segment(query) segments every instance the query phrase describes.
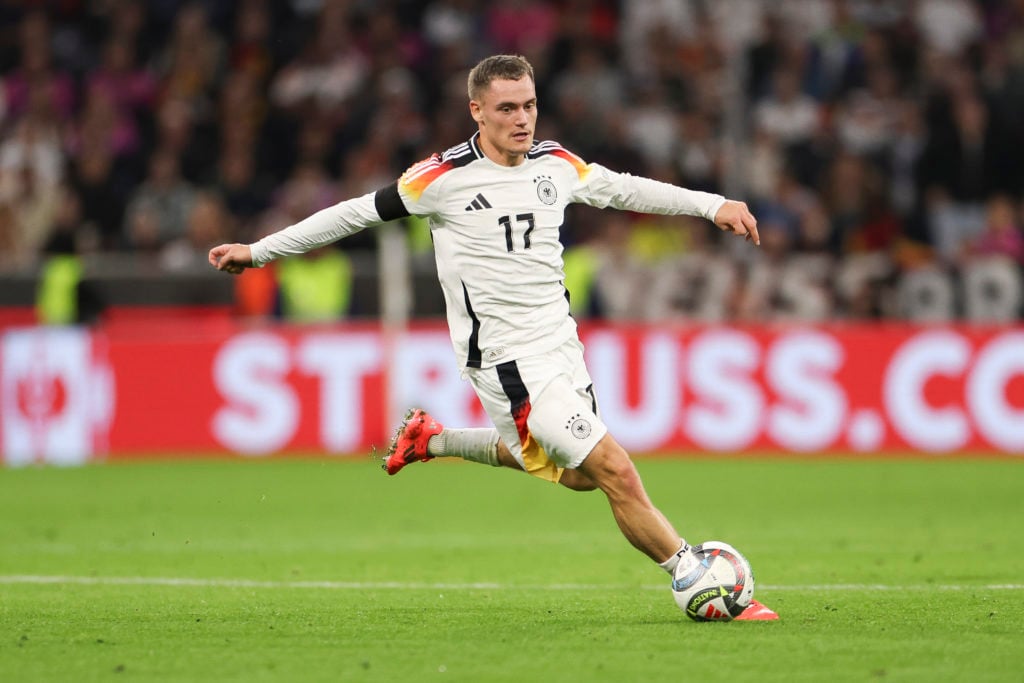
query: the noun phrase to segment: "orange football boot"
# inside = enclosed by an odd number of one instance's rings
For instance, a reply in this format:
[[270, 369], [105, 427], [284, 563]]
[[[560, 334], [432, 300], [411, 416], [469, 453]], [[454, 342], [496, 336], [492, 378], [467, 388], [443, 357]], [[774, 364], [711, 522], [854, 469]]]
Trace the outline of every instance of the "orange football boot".
[[396, 433], [383, 459], [382, 468], [390, 475], [396, 474], [405, 466], [416, 461], [426, 461], [435, 457], [427, 453], [429, 438], [442, 432], [444, 426], [439, 423], [424, 410], [418, 408], [410, 411]]

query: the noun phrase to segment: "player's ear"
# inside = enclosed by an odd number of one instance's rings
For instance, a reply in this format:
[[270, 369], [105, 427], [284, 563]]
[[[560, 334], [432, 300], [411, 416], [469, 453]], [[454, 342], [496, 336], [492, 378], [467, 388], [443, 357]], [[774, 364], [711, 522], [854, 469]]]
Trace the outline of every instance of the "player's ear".
[[473, 119], [479, 123], [483, 121], [482, 108], [480, 103], [474, 100], [470, 100], [469, 105], [470, 112]]

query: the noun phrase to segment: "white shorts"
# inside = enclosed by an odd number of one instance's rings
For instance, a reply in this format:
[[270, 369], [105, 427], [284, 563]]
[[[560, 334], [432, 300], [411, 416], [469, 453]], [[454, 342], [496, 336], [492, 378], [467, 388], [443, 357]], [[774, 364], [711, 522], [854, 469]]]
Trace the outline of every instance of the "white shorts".
[[583, 344], [573, 337], [552, 351], [507, 362], [486, 369], [467, 369], [466, 374], [482, 404], [513, 456], [527, 473], [557, 483], [564, 468], [574, 469], [579, 466], [608, 430], [599, 417], [591, 379], [584, 363]]

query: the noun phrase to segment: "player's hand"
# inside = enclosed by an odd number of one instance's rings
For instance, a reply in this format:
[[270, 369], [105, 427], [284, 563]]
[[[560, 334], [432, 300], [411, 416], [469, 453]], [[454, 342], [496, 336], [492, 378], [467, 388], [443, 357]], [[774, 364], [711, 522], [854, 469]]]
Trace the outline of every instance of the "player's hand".
[[252, 258], [250, 246], [236, 243], [234, 244], [222, 244], [211, 249], [208, 257], [210, 264], [219, 270], [234, 274], [240, 274], [245, 268], [252, 267]]
[[714, 217], [714, 223], [722, 230], [743, 236], [748, 240], [752, 240], [755, 245], [759, 245], [760, 241], [757, 229], [757, 221], [744, 202], [727, 200], [720, 208]]

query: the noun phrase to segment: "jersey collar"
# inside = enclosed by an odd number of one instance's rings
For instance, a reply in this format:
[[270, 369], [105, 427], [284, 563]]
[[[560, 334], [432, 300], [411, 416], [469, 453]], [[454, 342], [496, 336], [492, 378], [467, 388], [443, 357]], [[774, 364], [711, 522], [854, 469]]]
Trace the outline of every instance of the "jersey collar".
[[469, 145], [477, 159], [484, 159], [485, 156], [479, 146], [479, 142], [480, 132], [477, 130], [469, 140]]
[[[490, 161], [482, 151], [479, 145], [480, 131], [476, 131], [471, 137], [468, 142], [469, 147], [475, 156], [476, 159], [485, 159]], [[538, 142], [534, 138], [530, 150], [526, 153], [525, 158], [530, 159], [535, 158], [538, 146]]]

